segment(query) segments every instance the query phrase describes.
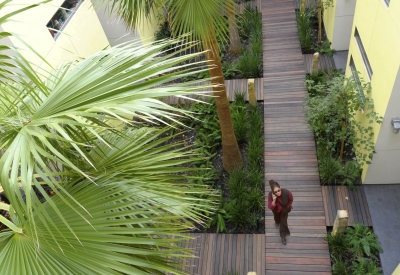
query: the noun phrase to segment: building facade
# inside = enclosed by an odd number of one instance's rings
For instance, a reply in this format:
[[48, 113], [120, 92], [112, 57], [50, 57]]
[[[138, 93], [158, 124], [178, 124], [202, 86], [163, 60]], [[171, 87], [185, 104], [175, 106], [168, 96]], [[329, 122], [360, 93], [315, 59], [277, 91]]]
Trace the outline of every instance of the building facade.
[[[0, 26], [3, 31], [8, 31], [21, 36], [26, 43], [40, 55], [46, 59], [49, 64], [54, 67], [61, 63], [76, 57], [80, 58], [84, 58], [109, 46], [109, 43], [90, 0], [54, 0], [48, 3], [43, 4], [21, 13], [13, 17], [13, 21], [8, 22]], [[6, 43], [12, 45], [21, 49], [21, 53], [30, 61], [37, 66], [46, 69], [46, 64], [15, 37], [7, 38]], [[8, 13], [13, 10], [22, 8], [28, 4], [23, 0], [14, 0], [10, 6], [2, 9], [1, 13]]]
[[[348, 50], [348, 54], [346, 66], [346, 76], [352, 76], [352, 70], [358, 71], [360, 77], [371, 84], [372, 91], [370, 96], [374, 100], [375, 110], [379, 115], [384, 117], [382, 124], [373, 124], [374, 134], [373, 139], [376, 153], [373, 158], [372, 163], [363, 167], [362, 180], [363, 184], [389, 184], [400, 183], [400, 132], [396, 134], [391, 119], [400, 118], [400, 0], [333, 0], [333, 6], [324, 11], [324, 21], [326, 33], [332, 44], [332, 48], [336, 50]], [[367, 124], [368, 120], [361, 111], [356, 118], [363, 123]]]

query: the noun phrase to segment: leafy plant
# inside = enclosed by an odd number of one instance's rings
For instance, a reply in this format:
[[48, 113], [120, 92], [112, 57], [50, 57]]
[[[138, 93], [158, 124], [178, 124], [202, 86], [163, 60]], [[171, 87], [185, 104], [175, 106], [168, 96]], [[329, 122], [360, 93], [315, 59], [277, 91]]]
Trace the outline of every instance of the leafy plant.
[[260, 165], [259, 162], [260, 159], [263, 155], [264, 149], [263, 144], [264, 146], [264, 137], [259, 134], [255, 134], [249, 137], [249, 143], [246, 149], [247, 149], [247, 156], [250, 168], [251, 167], [256, 167]]
[[228, 214], [228, 220], [232, 222], [237, 228], [242, 228], [246, 226], [249, 222], [250, 214], [248, 207], [248, 205], [245, 200], [241, 200], [233, 199], [228, 204], [226, 210]]
[[249, 205], [250, 211], [255, 212], [257, 212], [264, 209], [264, 206], [265, 198], [264, 194], [260, 189], [256, 188], [252, 188], [249, 193], [246, 199], [247, 199]]
[[235, 100], [231, 105], [231, 112], [234, 130], [238, 143], [242, 143], [246, 140], [247, 130], [247, 122], [246, 124], [247, 117], [245, 103], [245, 97], [244, 93], [235, 93]]
[[369, 259], [364, 258], [360, 258], [353, 262], [352, 267], [352, 273], [350, 274], [357, 275], [382, 275], [382, 271], [381, 269], [377, 267], [375, 262]]
[[358, 165], [355, 161], [347, 161], [342, 168], [339, 174], [339, 175], [341, 178], [341, 184], [344, 185], [348, 185], [352, 191], [353, 189], [354, 191], [354, 183], [356, 179], [356, 178], [360, 176], [360, 169]]
[[363, 257], [364, 255], [369, 256], [376, 254], [383, 251], [378, 242], [376, 236], [369, 227], [363, 225], [363, 224], [358, 223], [353, 225], [353, 227], [347, 227], [345, 231], [348, 240], [352, 248], [359, 257]]
[[226, 207], [226, 202], [222, 195], [221, 191], [220, 198], [217, 209], [206, 223], [206, 227], [209, 228], [213, 226], [213, 225], [217, 225], [217, 230], [216, 232], [218, 233], [226, 231], [225, 219], [227, 218], [227, 213], [225, 209]]
[[262, 190], [264, 182], [264, 175], [260, 169], [258, 165], [257, 166], [253, 167], [255, 166], [250, 167], [247, 177], [249, 185], [252, 188], [258, 188], [261, 190]]
[[310, 20], [308, 16], [304, 15], [302, 15], [298, 12], [297, 11], [296, 15], [298, 30], [300, 41], [301, 46], [303, 50], [304, 51], [308, 51], [312, 49], [311, 30]]
[[168, 39], [172, 37], [171, 29], [170, 28], [168, 22], [164, 22], [159, 25], [159, 30], [154, 33], [154, 38], [157, 43], [158, 40], [167, 39]]
[[318, 161], [319, 163], [319, 170], [321, 179], [324, 183], [328, 183], [328, 184], [336, 182], [340, 175], [342, 167], [340, 162], [338, 161], [328, 154], [324, 154], [326, 155], [322, 155]]
[[[327, 150], [338, 152], [343, 139], [345, 144], [352, 144], [358, 165], [362, 167], [365, 163], [369, 164], [374, 154], [373, 131], [372, 123], [382, 123], [382, 118], [374, 110], [373, 100], [369, 96], [371, 89], [369, 83], [355, 83], [353, 78], [346, 78], [343, 76], [336, 76], [324, 83], [313, 85], [312, 81], [308, 81], [307, 86], [312, 86], [315, 91], [314, 95], [307, 95], [304, 107], [306, 111], [306, 117], [311, 129], [314, 131], [318, 146], [324, 145]], [[357, 114], [364, 109], [364, 123], [356, 119]], [[358, 89], [363, 89], [365, 96], [361, 95]]]
[[228, 186], [230, 194], [230, 199], [235, 199], [239, 201], [245, 200], [245, 195], [243, 194], [247, 194], [246, 173], [247, 172], [243, 169], [239, 169], [234, 171], [230, 173], [230, 176], [228, 182]]
[[347, 265], [345, 261], [341, 260], [334, 260], [334, 262], [332, 268], [332, 274], [335, 275], [350, 275], [352, 274], [350, 269]]
[[226, 79], [230, 79], [236, 76], [240, 71], [239, 71], [237, 62], [231, 62], [223, 61], [222, 64], [222, 68], [225, 80]]
[[315, 50], [319, 53], [321, 54], [325, 54], [329, 56], [333, 56], [333, 55], [336, 51], [329, 46], [331, 46], [331, 42], [329, 40], [325, 40], [319, 45], [315, 46]]
[[260, 76], [262, 69], [261, 54], [248, 49], [245, 49], [239, 59], [238, 64], [237, 62], [237, 67], [241, 75], [245, 78], [251, 78], [260, 77]]
[[335, 263], [347, 260], [352, 257], [351, 256], [351, 246], [345, 234], [339, 234], [333, 235], [330, 233], [326, 234], [325, 239], [327, 242], [333, 259], [335, 259]]
[[240, 36], [242, 40], [249, 38], [249, 35], [255, 30], [260, 30], [261, 32], [262, 27], [262, 23], [261, 14], [258, 10], [253, 8], [249, 6], [247, 6], [244, 10], [242, 14], [238, 16], [237, 21], [238, 28], [239, 32], [239, 36]]

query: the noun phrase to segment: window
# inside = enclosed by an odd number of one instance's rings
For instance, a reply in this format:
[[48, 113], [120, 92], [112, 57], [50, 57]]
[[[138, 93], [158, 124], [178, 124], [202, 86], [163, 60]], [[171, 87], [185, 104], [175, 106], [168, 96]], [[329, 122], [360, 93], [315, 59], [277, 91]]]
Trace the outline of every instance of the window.
[[79, 6], [83, 1], [84, 0], [66, 0], [57, 11], [53, 16], [46, 26], [49, 30], [50, 33], [55, 40], [57, 39], [61, 32], [65, 27]]
[[354, 36], [357, 42], [362, 58], [364, 62], [365, 67], [369, 77], [371, 79], [373, 72], [367, 56], [364, 48], [359, 34], [357, 28], [355, 28], [355, 31]]
[[350, 58], [350, 64], [349, 64], [352, 74], [354, 81], [355, 82], [357, 86], [357, 90], [361, 97], [364, 102], [364, 100], [365, 98], [363, 90], [361, 86], [361, 83], [358, 74], [358, 72], [355, 66], [352, 56]]

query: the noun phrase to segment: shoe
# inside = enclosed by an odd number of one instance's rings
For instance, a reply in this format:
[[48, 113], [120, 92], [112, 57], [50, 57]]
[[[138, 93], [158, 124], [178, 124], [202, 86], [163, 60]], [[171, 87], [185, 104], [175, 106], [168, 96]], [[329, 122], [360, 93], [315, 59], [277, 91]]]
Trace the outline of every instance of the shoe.
[[286, 245], [286, 241], [285, 237], [281, 237], [282, 242], [285, 246]]

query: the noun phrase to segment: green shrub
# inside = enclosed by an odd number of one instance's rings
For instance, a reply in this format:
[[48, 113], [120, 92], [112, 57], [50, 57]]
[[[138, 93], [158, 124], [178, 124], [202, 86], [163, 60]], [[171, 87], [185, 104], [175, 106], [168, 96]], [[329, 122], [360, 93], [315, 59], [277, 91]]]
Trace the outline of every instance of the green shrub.
[[206, 228], [209, 228], [215, 225], [217, 225], [217, 233], [218, 233], [226, 231], [226, 227], [225, 220], [227, 217], [227, 213], [225, 209], [227, 204], [226, 203], [225, 199], [223, 198], [222, 194], [220, 194], [220, 198], [217, 209], [206, 223]]
[[352, 263], [352, 275], [380, 275], [382, 274], [382, 270], [375, 265], [377, 264], [369, 259], [364, 258], [360, 258], [358, 259]]
[[249, 193], [247, 197], [248, 205], [249, 203], [249, 208], [251, 212], [259, 212], [259, 211], [264, 209], [264, 207], [265, 199], [264, 194], [260, 189], [256, 188], [252, 188]]
[[298, 30], [300, 41], [301, 46], [304, 51], [307, 51], [312, 49], [311, 31], [311, 27], [309, 17], [304, 15], [300, 15], [300, 13], [297, 13], [297, 20]]
[[[363, 97], [358, 91], [358, 85], [354, 82], [353, 78], [346, 78], [343, 76], [337, 76], [322, 84], [312, 86], [317, 91], [313, 96], [307, 95], [304, 105], [307, 121], [314, 132], [318, 147], [322, 144], [329, 150], [333, 152], [339, 152], [343, 137], [345, 145], [353, 145], [353, 151], [356, 156], [356, 161], [361, 168], [366, 163], [369, 165], [374, 153], [373, 132], [373, 127], [369, 124], [382, 123], [382, 118], [374, 110], [373, 100], [369, 96], [371, 89], [370, 84], [363, 82], [359, 84], [365, 94]], [[361, 123], [356, 118], [357, 114], [362, 108], [364, 111], [364, 116], [367, 123]]]
[[250, 214], [249, 210], [248, 205], [245, 200], [239, 200], [233, 199], [235, 200], [230, 201], [227, 206], [228, 220], [232, 222], [237, 228], [242, 228], [246, 226], [249, 223], [250, 219]]
[[332, 235], [331, 233], [327, 233], [325, 239], [329, 246], [332, 257], [335, 261], [335, 262], [339, 262], [347, 260], [352, 257], [351, 256], [351, 246], [345, 234], [340, 234]]
[[245, 103], [245, 95], [243, 92], [241, 93], [238, 92], [234, 94], [235, 100], [230, 106], [233, 125], [234, 130], [236, 138], [238, 142], [238, 143], [242, 143], [246, 140], [247, 130], [248, 132], [247, 121], [247, 115]]
[[259, 53], [255, 53], [248, 49], [245, 49], [239, 59], [238, 64], [237, 62], [237, 67], [241, 75], [245, 78], [255, 78], [260, 77], [260, 75], [262, 71], [262, 57]]
[[351, 275], [351, 271], [350, 271], [348, 266], [347, 266], [346, 262], [342, 261], [335, 261], [335, 259], [332, 268], [332, 275]]
[[264, 140], [263, 136], [260, 136], [260, 134], [255, 134], [249, 137], [249, 143], [246, 149], [247, 149], [247, 157], [250, 169], [251, 168], [257, 167], [261, 164], [259, 163], [261, 156], [262, 158], [264, 150], [263, 143], [264, 145]]
[[370, 228], [359, 223], [353, 225], [353, 227], [347, 227], [345, 231], [347, 237], [350, 244], [356, 255], [362, 257], [365, 255], [369, 257], [383, 251], [378, 242], [376, 234], [374, 234]]
[[255, 31], [255, 30], [260, 31], [262, 30], [262, 24], [261, 13], [256, 9], [251, 8], [253, 7], [247, 6], [244, 10], [242, 15], [237, 16], [237, 23], [239, 32], [239, 36], [240, 36], [242, 40], [249, 38], [249, 35]]
[[248, 173], [247, 178], [249, 186], [249, 187], [253, 188], [257, 188], [261, 190], [264, 186], [264, 175], [259, 166], [252, 166], [251, 168], [250, 166], [250, 170]]
[[230, 79], [236, 76], [240, 72], [238, 68], [238, 63], [234, 62], [231, 63], [226, 61], [223, 61], [222, 64], [222, 69], [224, 77], [225, 80]]
[[159, 24], [159, 30], [154, 33], [154, 37], [155, 41], [161, 40], [164, 39], [168, 39], [172, 37], [171, 29], [170, 28], [167, 22], [166, 22]]
[[335, 52], [336, 51], [329, 46], [331, 46], [331, 42], [328, 40], [326, 40], [322, 42], [321, 45], [319, 45], [315, 46], [315, 50], [319, 53], [321, 54], [325, 54], [332, 57]]
[[247, 194], [247, 189], [246, 178], [247, 174], [245, 170], [244, 169], [240, 169], [234, 171], [230, 173], [230, 178], [229, 176], [228, 184], [230, 196], [231, 199], [236, 199], [240, 201], [244, 200], [245, 199], [244, 194]]
[[323, 182], [328, 184], [337, 182], [336, 181], [340, 175], [342, 167], [339, 161], [335, 159], [331, 156], [329, 154], [325, 154], [318, 160], [319, 164], [319, 167], [320, 177]]
[[348, 185], [352, 191], [353, 189], [354, 191], [354, 183], [356, 179], [360, 176], [361, 172], [361, 171], [356, 161], [347, 161], [340, 172], [341, 182], [342, 185]]
[[236, 138], [238, 143], [243, 143], [246, 139], [247, 132], [246, 117], [246, 111], [245, 107], [241, 107], [239, 106], [235, 108], [231, 108], [231, 113], [234, 131]]

